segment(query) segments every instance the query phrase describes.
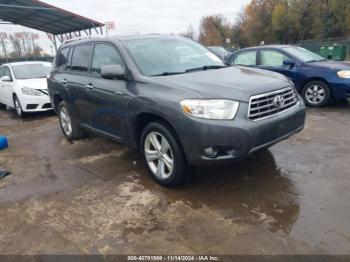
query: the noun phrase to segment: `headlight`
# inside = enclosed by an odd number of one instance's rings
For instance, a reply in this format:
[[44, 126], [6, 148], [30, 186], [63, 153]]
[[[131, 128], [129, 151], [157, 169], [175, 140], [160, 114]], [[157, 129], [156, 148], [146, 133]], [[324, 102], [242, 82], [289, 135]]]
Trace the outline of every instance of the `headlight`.
[[44, 95], [43, 93], [35, 89], [27, 87], [23, 87], [22, 89], [21, 87], [21, 90], [24, 95], [35, 96], [40, 96]]
[[239, 106], [239, 102], [230, 100], [215, 100], [193, 99], [188, 99], [181, 101], [182, 110], [187, 114], [194, 117], [206, 119], [221, 120], [233, 120], [236, 115]]
[[349, 79], [350, 77], [350, 71], [340, 71], [336, 74], [341, 78], [344, 78]]

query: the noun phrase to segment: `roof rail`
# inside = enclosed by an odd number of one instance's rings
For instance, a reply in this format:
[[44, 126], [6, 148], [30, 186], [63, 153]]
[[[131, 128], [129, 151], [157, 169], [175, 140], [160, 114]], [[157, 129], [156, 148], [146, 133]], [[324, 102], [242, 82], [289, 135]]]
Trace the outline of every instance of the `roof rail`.
[[80, 40], [89, 39], [94, 38], [92, 37], [96, 38], [94, 37], [100, 37], [98, 36], [82, 36], [80, 37], [79, 37], [68, 39], [64, 41], [64, 44]]

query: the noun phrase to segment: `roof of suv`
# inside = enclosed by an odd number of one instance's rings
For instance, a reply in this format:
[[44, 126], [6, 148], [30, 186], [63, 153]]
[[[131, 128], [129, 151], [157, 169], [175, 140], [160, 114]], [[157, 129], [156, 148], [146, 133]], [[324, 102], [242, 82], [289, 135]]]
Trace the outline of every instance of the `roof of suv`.
[[73, 45], [78, 43], [82, 43], [94, 41], [109, 40], [125, 41], [128, 40], [147, 39], [156, 38], [163, 38], [176, 37], [180, 37], [178, 36], [169, 35], [153, 34], [147, 34], [145, 35], [132, 35], [118, 36], [98, 37], [89, 37], [78, 39], [74, 39], [70, 40], [63, 44], [65, 46]]

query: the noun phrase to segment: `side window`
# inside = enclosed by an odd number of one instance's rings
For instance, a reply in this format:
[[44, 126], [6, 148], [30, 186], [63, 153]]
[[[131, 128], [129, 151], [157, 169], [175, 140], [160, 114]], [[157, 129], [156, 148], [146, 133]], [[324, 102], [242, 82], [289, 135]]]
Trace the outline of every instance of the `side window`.
[[84, 73], [88, 72], [91, 50], [90, 45], [79, 45], [74, 47], [74, 52], [73, 52], [71, 65], [70, 67], [71, 71]]
[[102, 66], [107, 65], [120, 65], [124, 68], [124, 64], [122, 59], [119, 53], [116, 48], [110, 45], [106, 44], [96, 44], [94, 50], [92, 64], [92, 75], [95, 76], [100, 76]]
[[72, 57], [74, 50], [74, 48], [70, 48], [70, 50], [68, 54], [66, 68], [67, 71], [70, 71], [72, 64]]
[[256, 56], [257, 52], [255, 51], [249, 51], [237, 55], [234, 59], [233, 64], [236, 65], [252, 66], [256, 66]]
[[283, 66], [283, 61], [289, 58], [280, 52], [272, 50], [261, 50], [260, 53], [260, 65], [263, 66], [279, 67]]
[[4, 75], [4, 67], [0, 67], [0, 78], [4, 76], [3, 73]]
[[56, 65], [59, 70], [65, 70], [67, 64], [69, 52], [70, 48], [66, 47], [68, 48], [63, 48], [60, 52], [57, 57], [57, 60]]

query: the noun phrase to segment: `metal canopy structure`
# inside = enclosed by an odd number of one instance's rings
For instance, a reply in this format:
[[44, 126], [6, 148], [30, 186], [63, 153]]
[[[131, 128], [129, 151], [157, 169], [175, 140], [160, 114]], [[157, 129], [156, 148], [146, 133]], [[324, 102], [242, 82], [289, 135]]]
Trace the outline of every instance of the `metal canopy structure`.
[[70, 39], [75, 37], [88, 36], [94, 32], [97, 34], [103, 34], [103, 28], [104, 24], [82, 16], [37, 0], [0, 0], [0, 19], [4, 21], [42, 31], [53, 35], [56, 49], [57, 49], [56, 38], [62, 43], [66, 39]]

